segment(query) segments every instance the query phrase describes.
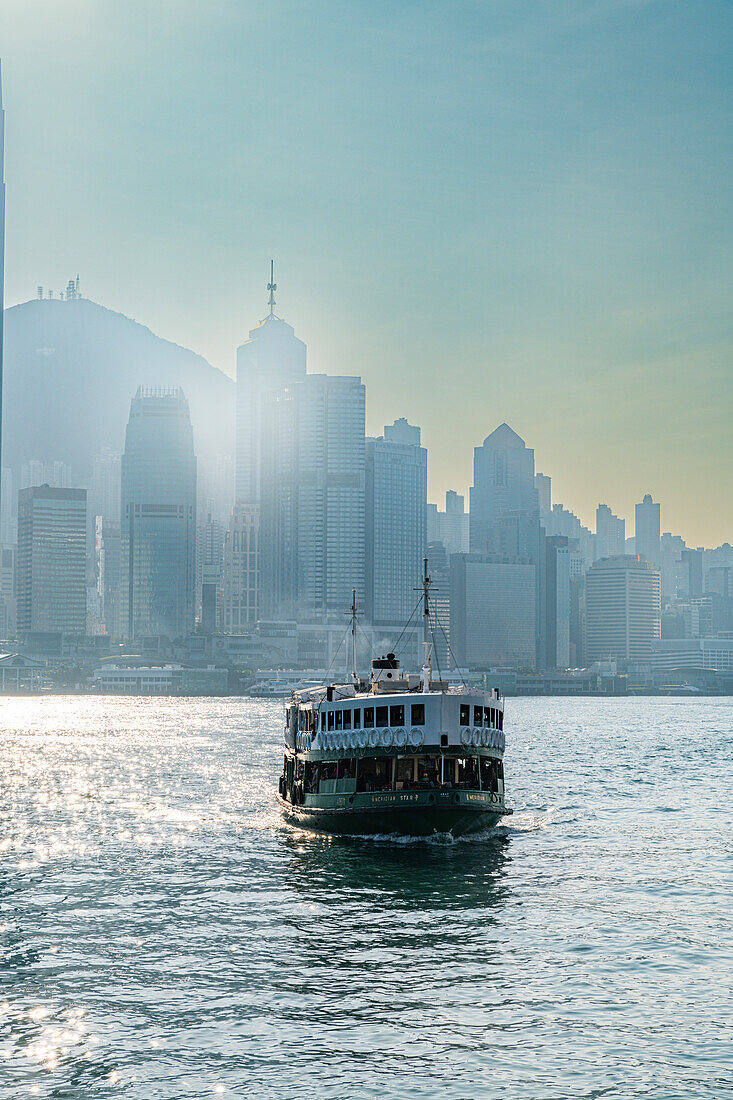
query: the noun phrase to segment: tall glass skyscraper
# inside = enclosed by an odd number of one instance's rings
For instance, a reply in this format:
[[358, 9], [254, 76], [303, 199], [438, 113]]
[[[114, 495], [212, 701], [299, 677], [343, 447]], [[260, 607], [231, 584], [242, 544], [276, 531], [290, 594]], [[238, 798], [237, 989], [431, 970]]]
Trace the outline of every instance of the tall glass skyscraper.
[[126, 638], [158, 635], [177, 638], [193, 632], [195, 609], [196, 503], [196, 462], [188, 403], [181, 389], [140, 388], [132, 401], [121, 468], [122, 547], [121, 564], [122, 626]]
[[269, 618], [295, 618], [309, 623], [341, 615], [351, 602], [351, 592], [355, 587], [360, 604], [365, 592], [365, 389], [359, 377], [309, 375], [303, 381], [265, 399], [262, 409], [261, 540], [262, 613]]
[[416, 601], [415, 590], [420, 584], [426, 547], [427, 507], [427, 452], [420, 444], [420, 429], [401, 419], [385, 427], [383, 437], [367, 438], [366, 461], [366, 530], [367, 616], [373, 624], [404, 624], [410, 617]]

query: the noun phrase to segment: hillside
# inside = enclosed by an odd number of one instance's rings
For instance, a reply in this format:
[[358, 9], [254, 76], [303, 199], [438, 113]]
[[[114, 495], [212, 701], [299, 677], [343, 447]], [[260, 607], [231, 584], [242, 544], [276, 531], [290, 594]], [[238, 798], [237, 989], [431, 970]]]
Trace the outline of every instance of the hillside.
[[31, 300], [5, 311], [4, 411], [3, 438], [4, 461], [18, 471], [21, 463], [33, 458], [48, 462], [59, 459], [71, 464], [75, 483], [83, 483], [90, 476], [92, 455], [104, 446], [122, 450], [131, 399], [139, 385], [181, 386], [189, 400], [197, 454], [234, 453], [234, 382], [196, 353], [159, 338], [143, 325], [86, 299], [69, 300]]

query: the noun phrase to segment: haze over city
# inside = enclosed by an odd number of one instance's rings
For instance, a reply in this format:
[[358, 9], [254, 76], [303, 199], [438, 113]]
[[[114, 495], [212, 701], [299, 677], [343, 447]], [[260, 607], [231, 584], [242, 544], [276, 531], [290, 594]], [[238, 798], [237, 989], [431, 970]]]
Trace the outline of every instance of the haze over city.
[[473, 448], [504, 420], [535, 449], [537, 468], [553, 478], [553, 496], [591, 525], [602, 500], [633, 525], [633, 507], [647, 491], [663, 504], [663, 526], [695, 545], [715, 546], [731, 538], [733, 460], [730, 303], [730, 181], [724, 139], [730, 123], [729, 19], [724, 5], [667, 3], [255, 5], [227, 2], [200, 4], [5, 1], [0, 12], [6, 127], [7, 232], [6, 307], [34, 297], [37, 284], [60, 291], [79, 270], [84, 296], [134, 318], [234, 376], [236, 349], [265, 312], [269, 258], [277, 258], [278, 311], [308, 344], [310, 371], [361, 376], [366, 384], [368, 433], [405, 414], [423, 429], [431, 501], [471, 484]]

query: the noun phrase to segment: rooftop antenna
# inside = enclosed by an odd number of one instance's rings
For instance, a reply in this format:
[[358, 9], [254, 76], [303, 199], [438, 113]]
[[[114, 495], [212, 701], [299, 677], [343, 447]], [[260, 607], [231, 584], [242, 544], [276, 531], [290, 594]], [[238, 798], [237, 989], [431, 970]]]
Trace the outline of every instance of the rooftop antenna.
[[269, 298], [268, 302], [270, 310], [269, 315], [270, 319], [274, 317], [274, 307], [276, 303], [274, 295], [277, 289], [277, 285], [274, 280], [274, 261], [271, 259], [270, 270], [270, 280], [267, 287], [269, 294]]

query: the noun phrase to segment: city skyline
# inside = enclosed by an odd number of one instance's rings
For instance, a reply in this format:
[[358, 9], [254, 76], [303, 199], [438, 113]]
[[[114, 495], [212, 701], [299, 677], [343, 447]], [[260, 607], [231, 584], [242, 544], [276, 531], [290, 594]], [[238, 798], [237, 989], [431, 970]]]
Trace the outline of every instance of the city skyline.
[[[600, 501], [628, 520], [646, 492], [662, 503], [664, 527], [695, 545], [718, 545], [729, 537], [723, 501], [730, 495], [731, 411], [728, 244], [730, 187], [720, 138], [729, 117], [729, 75], [724, 63], [727, 19], [715, 5], [642, 4], [495, 5], [488, 11], [462, 3], [448, 10], [321, 4], [315, 21], [296, 9], [269, 11], [221, 0], [200, 20], [192, 4], [177, 5], [175, 21], [135, 3], [103, 16], [85, 0], [59, 8], [38, 0], [39, 19], [28, 20], [26, 5], [10, 2], [0, 15], [7, 128], [7, 303], [30, 297], [38, 282], [59, 289], [78, 269], [86, 292], [202, 354], [233, 377], [235, 350], [267, 308], [263, 288], [272, 255], [280, 287], [277, 310], [312, 349], [312, 372], [362, 377], [371, 396], [366, 419], [370, 436], [403, 414], [422, 427], [432, 500], [470, 485], [471, 447], [455, 449], [455, 432], [474, 445], [504, 420], [535, 448], [538, 469], [553, 475], [554, 496], [589, 524]], [[725, 480], [710, 477], [713, 454]], [[165, 37], [165, 54], [150, 52]]]

